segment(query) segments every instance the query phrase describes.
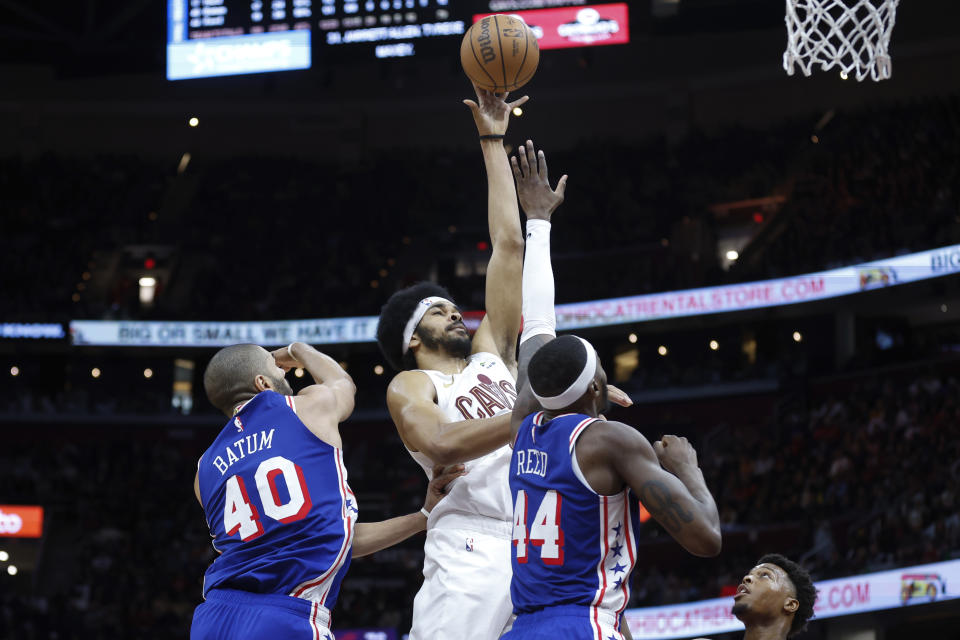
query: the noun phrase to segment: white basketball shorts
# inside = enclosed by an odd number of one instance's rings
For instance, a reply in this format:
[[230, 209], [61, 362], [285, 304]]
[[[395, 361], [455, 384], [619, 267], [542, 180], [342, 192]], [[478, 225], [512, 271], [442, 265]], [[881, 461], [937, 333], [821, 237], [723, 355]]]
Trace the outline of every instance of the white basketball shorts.
[[495, 640], [509, 629], [513, 619], [510, 593], [512, 540], [502, 536], [495, 536], [471, 530], [442, 528], [428, 530], [425, 543], [424, 582], [414, 601], [412, 629], [409, 636], [410, 640]]

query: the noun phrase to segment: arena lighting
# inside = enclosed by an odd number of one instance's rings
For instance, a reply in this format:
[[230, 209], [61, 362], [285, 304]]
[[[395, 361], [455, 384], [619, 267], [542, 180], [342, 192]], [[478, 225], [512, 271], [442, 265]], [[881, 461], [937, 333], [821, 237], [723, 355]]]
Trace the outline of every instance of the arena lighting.
[[19, 375], [20, 371], [19, 367], [13, 365], [10, 369], [10, 376], [15, 377]]
[[9, 553], [4, 550], [0, 550], [0, 562], [5, 562], [9, 560]]
[[383, 366], [378, 364], [374, 368], [374, 373], [379, 376], [383, 374], [384, 372], [384, 368]]
[[710, 340], [709, 344], [709, 348], [714, 351], [718, 350], [719, 346], [719, 345], [718, 341], [714, 340]]
[[139, 299], [142, 304], [146, 305], [150, 305], [153, 303], [156, 291], [157, 279], [151, 276], [144, 276], [139, 279]]
[[728, 250], [725, 255], [726, 258], [731, 261], [736, 261], [739, 257], [739, 253], [735, 250]]
[[152, 369], [148, 368], [144, 369], [143, 374], [144, 378], [149, 379], [153, 377], [154, 373]]
[[941, 304], [940, 308], [941, 312], [946, 313], [948, 309], [947, 305], [944, 303], [945, 304]]
[[299, 367], [295, 369], [294, 374], [297, 378], [302, 378], [304, 375], [304, 369], [300, 367]]
[[792, 335], [793, 340], [798, 343], [802, 341], [803, 337], [801, 333], [798, 331], [794, 331]]
[[846, 71], [841, 71], [839, 75], [842, 80], [847, 80], [849, 76], [848, 75]]
[[18, 568], [14, 565], [9, 565], [7, 569], [7, 573], [11, 576], [15, 576], [18, 572]]
[[100, 369], [95, 367], [91, 371], [91, 377], [96, 379], [100, 377], [102, 373]]
[[668, 350], [666, 346], [662, 345], [660, 345], [657, 350], [660, 356], [665, 356], [668, 354]]
[[514, 107], [512, 111], [513, 115], [519, 117], [523, 115], [523, 111], [521, 107], [517, 106], [518, 107]]
[[815, 134], [814, 133], [811, 137], [811, 140], [813, 144], [818, 144], [820, 140], [819, 138], [820, 137]]
[[193, 128], [197, 127], [199, 123], [199, 119], [196, 117], [190, 117], [188, 121], [188, 125], [192, 128]]
[[632, 344], [636, 343], [638, 339], [637, 335], [635, 333], [631, 333], [628, 337], [628, 341]]

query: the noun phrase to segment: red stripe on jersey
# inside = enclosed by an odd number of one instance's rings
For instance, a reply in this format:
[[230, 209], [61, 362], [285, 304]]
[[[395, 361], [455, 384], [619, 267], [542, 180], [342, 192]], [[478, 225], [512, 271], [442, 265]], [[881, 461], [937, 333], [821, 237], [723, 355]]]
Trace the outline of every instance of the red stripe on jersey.
[[[345, 502], [342, 508], [342, 513], [346, 526], [346, 535], [339, 554], [336, 561], [322, 575], [315, 579], [304, 583], [291, 594], [293, 597], [301, 597], [304, 592], [321, 584], [340, 569], [346, 551], [351, 548], [352, 540], [352, 522], [346, 513]], [[346, 486], [343, 477], [342, 469], [343, 465], [341, 457], [342, 453], [340, 449], [334, 449], [335, 455], [341, 495], [345, 501], [347, 494]], [[323, 594], [319, 601], [322, 604], [329, 592], [329, 585], [327, 589]]]
[[569, 441], [571, 452], [575, 442], [581, 431], [592, 422], [596, 419], [593, 418], [586, 418], [577, 425], [571, 433]]

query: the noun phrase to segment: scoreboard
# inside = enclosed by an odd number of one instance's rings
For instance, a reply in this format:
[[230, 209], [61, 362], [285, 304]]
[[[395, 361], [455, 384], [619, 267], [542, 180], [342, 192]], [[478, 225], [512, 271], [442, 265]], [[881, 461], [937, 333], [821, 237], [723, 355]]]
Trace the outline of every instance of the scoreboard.
[[629, 41], [628, 4], [587, 4], [586, 0], [168, 0], [167, 77], [172, 80], [310, 68], [314, 61], [321, 64], [356, 59], [405, 57], [440, 52], [456, 55], [456, 44], [473, 22], [490, 13], [508, 13], [521, 16], [537, 35], [541, 49], [621, 44]]

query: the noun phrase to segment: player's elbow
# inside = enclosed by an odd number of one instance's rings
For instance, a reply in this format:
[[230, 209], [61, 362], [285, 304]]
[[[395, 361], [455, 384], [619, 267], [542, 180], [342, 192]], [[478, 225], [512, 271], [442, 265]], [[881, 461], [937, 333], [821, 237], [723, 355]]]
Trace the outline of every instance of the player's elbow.
[[705, 528], [701, 531], [685, 546], [690, 553], [699, 557], [715, 557], [721, 552], [722, 544], [722, 539], [719, 527], [710, 526]]
[[429, 445], [423, 448], [423, 452], [427, 455], [434, 464], [447, 465], [453, 464], [461, 461], [462, 453], [460, 448], [456, 443], [441, 435], [437, 435]]

